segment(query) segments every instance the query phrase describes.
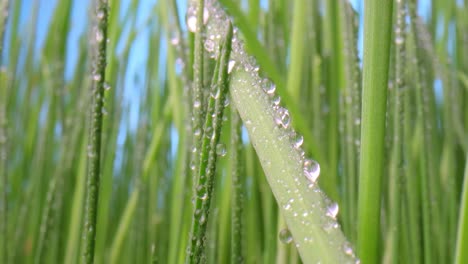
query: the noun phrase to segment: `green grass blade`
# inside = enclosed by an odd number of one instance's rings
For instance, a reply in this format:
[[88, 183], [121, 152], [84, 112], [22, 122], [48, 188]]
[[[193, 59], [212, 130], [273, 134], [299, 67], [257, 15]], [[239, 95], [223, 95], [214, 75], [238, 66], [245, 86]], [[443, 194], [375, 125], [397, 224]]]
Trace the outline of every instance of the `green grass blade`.
[[215, 71], [216, 83], [213, 84], [212, 91], [208, 104], [208, 109], [205, 122], [200, 155], [200, 165], [199, 169], [198, 182], [195, 188], [194, 197], [195, 201], [191, 232], [187, 259], [187, 263], [198, 263], [203, 260], [204, 249], [206, 241], [206, 229], [213, 186], [216, 166], [216, 149], [219, 139], [226, 95], [228, 91], [228, 80], [227, 76], [229, 59], [231, 51], [232, 26], [229, 22], [219, 60], [219, 71]]
[[468, 154], [467, 159], [465, 163], [465, 170], [464, 174], [463, 187], [461, 199], [460, 210], [458, 222], [458, 229], [456, 250], [455, 259], [455, 263], [460, 264], [468, 262], [468, 253], [466, 249], [468, 246]]
[[236, 110], [232, 108], [231, 113], [231, 153], [230, 157], [231, 161], [231, 179], [233, 188], [232, 191], [231, 206], [232, 210], [231, 214], [231, 263], [243, 263], [245, 258], [243, 250], [243, 215], [244, 207], [243, 202], [244, 198], [243, 190], [244, 192], [244, 183], [241, 156], [241, 152], [243, 145], [241, 141], [241, 125], [240, 118]]
[[384, 170], [384, 145], [387, 92], [391, 31], [393, 1], [378, 2], [370, 0], [366, 0], [364, 15], [364, 42], [363, 75], [361, 146], [358, 209], [358, 251], [363, 263], [379, 263], [380, 224], [381, 182]]
[[96, 50], [93, 73], [93, 81], [92, 88], [93, 100], [91, 108], [89, 139], [88, 150], [88, 160], [87, 164], [88, 168], [87, 179], [86, 214], [84, 222], [84, 238], [83, 240], [84, 250], [82, 258], [83, 263], [91, 264], [94, 262], [96, 230], [97, 209], [99, 198], [99, 185], [101, 170], [101, 151], [102, 125], [104, 101], [104, 89], [106, 62], [107, 31], [108, 13], [108, 4], [107, 0], [102, 0], [97, 4], [96, 13], [97, 24], [95, 30]]

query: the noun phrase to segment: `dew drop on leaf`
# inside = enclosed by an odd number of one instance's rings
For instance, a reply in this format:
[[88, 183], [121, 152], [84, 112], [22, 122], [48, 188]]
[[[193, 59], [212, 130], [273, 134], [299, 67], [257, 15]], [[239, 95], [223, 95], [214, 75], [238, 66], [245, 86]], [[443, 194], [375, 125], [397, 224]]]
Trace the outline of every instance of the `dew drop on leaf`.
[[194, 130], [194, 134], [197, 138], [198, 137], [201, 135], [201, 130], [199, 127]]
[[236, 61], [232, 60], [230, 60], [228, 64], [228, 73], [231, 73], [236, 63]]
[[276, 85], [272, 83], [271, 85], [267, 85], [264, 87], [264, 91], [268, 94], [270, 95], [274, 94], [274, 93], [276, 89]]
[[337, 203], [335, 202], [331, 203], [327, 208], [327, 212], [326, 215], [333, 219], [336, 219], [336, 217], [339, 211], [339, 207]]
[[304, 139], [302, 135], [295, 132], [294, 132], [292, 136], [293, 144], [293, 145], [295, 149], [299, 149], [302, 146]]
[[98, 81], [102, 80], [101, 79], [101, 75], [97, 73], [95, 74], [93, 74], [93, 80]]
[[204, 46], [207, 51], [211, 53], [212, 52], [214, 51], [215, 44], [213, 40], [208, 39], [208, 40], [205, 41]]
[[219, 143], [218, 145], [217, 143], [216, 150], [216, 154], [219, 156], [223, 157], [225, 156], [227, 152], [225, 144], [221, 143]]
[[303, 171], [305, 176], [311, 183], [315, 183], [317, 180], [320, 174], [320, 165], [314, 160], [309, 159], [305, 159], [303, 163]]
[[284, 228], [279, 233], [279, 237], [280, 241], [286, 244], [287, 244], [291, 243], [293, 239], [291, 234], [289, 230], [290, 229]]
[[395, 44], [397, 45], [401, 45], [405, 42], [404, 41], [403, 37], [399, 36], [398, 35], [395, 39]]
[[97, 14], [97, 18], [99, 19], [103, 19], [104, 17], [104, 12], [103, 11], [99, 11]]
[[172, 45], [176, 46], [177, 45], [179, 44], [180, 40], [178, 36], [179, 35], [176, 35], [172, 37], [170, 41]]
[[[186, 21], [188, 29], [192, 32], [196, 32], [200, 29], [197, 28], [197, 21], [196, 12], [196, 8], [192, 7], [191, 6], [187, 12], [187, 16]], [[204, 8], [203, 13], [203, 24], [206, 24], [209, 18], [209, 12], [207, 8]]]
[[342, 246], [344, 253], [349, 256], [354, 256], [354, 254], [351, 244], [349, 242], [345, 241]]
[[288, 128], [290, 124], [290, 118], [289, 111], [286, 109], [282, 107], [279, 107], [276, 111], [275, 119], [275, 123], [278, 125], [282, 126], [284, 128]]
[[274, 106], [279, 106], [281, 99], [279, 95], [275, 95], [272, 99], [272, 102]]
[[201, 104], [200, 100], [195, 100], [193, 105], [195, 109], [196, 108], [200, 108]]
[[102, 31], [98, 29], [97, 31], [96, 29], [96, 41], [98, 42], [102, 42], [104, 38], [104, 35]]

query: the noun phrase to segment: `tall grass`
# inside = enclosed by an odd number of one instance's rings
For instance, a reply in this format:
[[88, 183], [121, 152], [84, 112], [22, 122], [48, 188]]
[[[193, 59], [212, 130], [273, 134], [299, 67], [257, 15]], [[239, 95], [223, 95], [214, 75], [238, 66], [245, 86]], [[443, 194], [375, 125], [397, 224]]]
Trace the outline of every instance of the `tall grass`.
[[[431, 1], [397, 0], [378, 4], [374, 1], [306, 1], [259, 0], [149, 1], [5, 1], [0, 1], [1, 62], [0, 81], [0, 263], [232, 263], [332, 263], [355, 262], [354, 256], [364, 263], [465, 263], [467, 194], [468, 112], [468, 4], [464, 1]], [[223, 43], [229, 36], [226, 25], [232, 23], [232, 46]]]

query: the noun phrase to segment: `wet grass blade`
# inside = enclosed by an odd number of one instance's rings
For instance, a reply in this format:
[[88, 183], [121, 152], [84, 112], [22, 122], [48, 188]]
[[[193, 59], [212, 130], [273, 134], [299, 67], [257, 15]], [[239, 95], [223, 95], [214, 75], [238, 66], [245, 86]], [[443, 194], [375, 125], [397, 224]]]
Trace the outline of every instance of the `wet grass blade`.
[[200, 263], [205, 256], [203, 257], [206, 240], [206, 228], [209, 215], [209, 209], [212, 196], [217, 156], [216, 149], [219, 139], [226, 95], [228, 92], [228, 64], [231, 51], [232, 25], [228, 23], [218, 63], [218, 70], [215, 70], [214, 77], [215, 81], [212, 86], [212, 94], [208, 100], [208, 109], [205, 121], [200, 156], [200, 163], [198, 181], [195, 187], [194, 198], [195, 202], [188, 250], [187, 263]]
[[90, 264], [94, 263], [95, 248], [97, 209], [98, 208], [101, 168], [101, 145], [103, 120], [104, 94], [106, 60], [107, 34], [108, 10], [109, 9], [107, 0], [102, 0], [97, 3], [95, 14], [96, 16], [96, 26], [94, 29], [96, 44], [96, 52], [93, 64], [93, 82], [92, 87], [93, 101], [91, 106], [89, 135], [87, 171], [87, 181], [86, 188], [87, 192], [85, 205], [86, 211], [83, 230], [84, 237], [83, 242], [84, 252], [83, 250], [82, 262]]

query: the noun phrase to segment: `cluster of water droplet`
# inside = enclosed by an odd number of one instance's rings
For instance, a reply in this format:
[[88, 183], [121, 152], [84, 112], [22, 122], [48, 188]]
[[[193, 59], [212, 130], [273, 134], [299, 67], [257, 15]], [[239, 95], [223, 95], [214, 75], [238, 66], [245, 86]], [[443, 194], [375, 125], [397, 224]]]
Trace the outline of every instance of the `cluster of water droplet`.
[[[246, 54], [243, 42], [238, 36], [238, 29], [234, 28], [232, 43], [232, 49], [231, 58], [228, 65], [228, 73], [230, 73], [238, 67], [252, 75], [252, 79], [259, 81], [251, 85], [259, 88], [270, 100], [275, 124], [281, 129], [285, 129], [293, 146], [300, 154], [302, 158], [303, 174], [308, 181], [311, 188], [315, 183], [320, 175], [320, 166], [317, 162], [306, 157], [305, 152], [302, 148], [303, 140], [303, 136], [294, 131], [291, 126], [291, 116], [289, 111], [280, 104], [281, 100], [280, 96], [276, 93], [276, 85], [266, 78], [261, 78], [259, 75], [260, 68], [256, 63], [254, 58]], [[213, 1], [205, 1], [205, 6], [203, 14], [206, 31], [204, 45], [206, 52], [214, 59], [218, 56], [219, 46], [223, 36], [226, 34], [227, 22], [229, 18], [225, 15]], [[190, 6], [187, 15], [187, 25], [190, 31], [197, 32], [196, 23], [196, 7]], [[209, 19], [214, 19], [213, 23], [207, 23]]]
[[[322, 229], [324, 232], [329, 233], [339, 228], [337, 221], [337, 216], [339, 209], [338, 204], [329, 200], [316, 184], [320, 174], [320, 166], [318, 162], [307, 157], [305, 152], [302, 148], [304, 138], [292, 128], [291, 123], [292, 119], [289, 110], [281, 105], [281, 98], [276, 92], [276, 87], [274, 83], [268, 79], [260, 76], [261, 71], [254, 58], [245, 53], [243, 41], [238, 36], [238, 29], [234, 28], [233, 33], [231, 57], [228, 66], [228, 73], [231, 74], [238, 70], [246, 73], [250, 75], [249, 80], [255, 80], [248, 85], [258, 88], [257, 92], [249, 95], [251, 98], [260, 97], [267, 98], [270, 103], [269, 109], [264, 109], [271, 114], [275, 125], [274, 130], [281, 130], [279, 134], [284, 135], [278, 140], [287, 140], [291, 145], [295, 155], [299, 156], [300, 164], [302, 168], [302, 178], [295, 178], [294, 181], [297, 185], [306, 185], [309, 191], [319, 193], [324, 200], [316, 203], [312, 203], [309, 210], [302, 212], [296, 212], [294, 204], [297, 201], [303, 202], [304, 198], [299, 194], [299, 190], [293, 186], [287, 191], [294, 193], [293, 197], [282, 203], [282, 208], [287, 211], [293, 211], [293, 216], [300, 220], [305, 226], [312, 224], [310, 218], [317, 205], [323, 206], [324, 203], [326, 207], [319, 209], [323, 212], [321, 217]], [[217, 58], [221, 42], [226, 33], [227, 23], [229, 19], [217, 2], [212, 0], [206, 0], [203, 14], [204, 22], [206, 29], [204, 44], [204, 48], [211, 58]], [[188, 28], [192, 32], [197, 32], [196, 23], [196, 8], [192, 6], [189, 9], [186, 20]], [[279, 234], [279, 239], [285, 243], [289, 243], [293, 241], [293, 237], [288, 229], [282, 229]], [[354, 254], [350, 246], [346, 246], [336, 245], [343, 249], [346, 255], [350, 256], [355, 259]], [[251, 133], [255, 133], [256, 127], [250, 120], [244, 120], [244, 123]], [[294, 241], [297, 248], [303, 243], [313, 243], [314, 239], [311, 237], [306, 237], [301, 241]], [[216, 151], [221, 157], [226, 150], [218, 145]], [[271, 161], [266, 160], [262, 160], [263, 166], [271, 166]], [[282, 184], [281, 179], [279, 179], [279, 184]]]

